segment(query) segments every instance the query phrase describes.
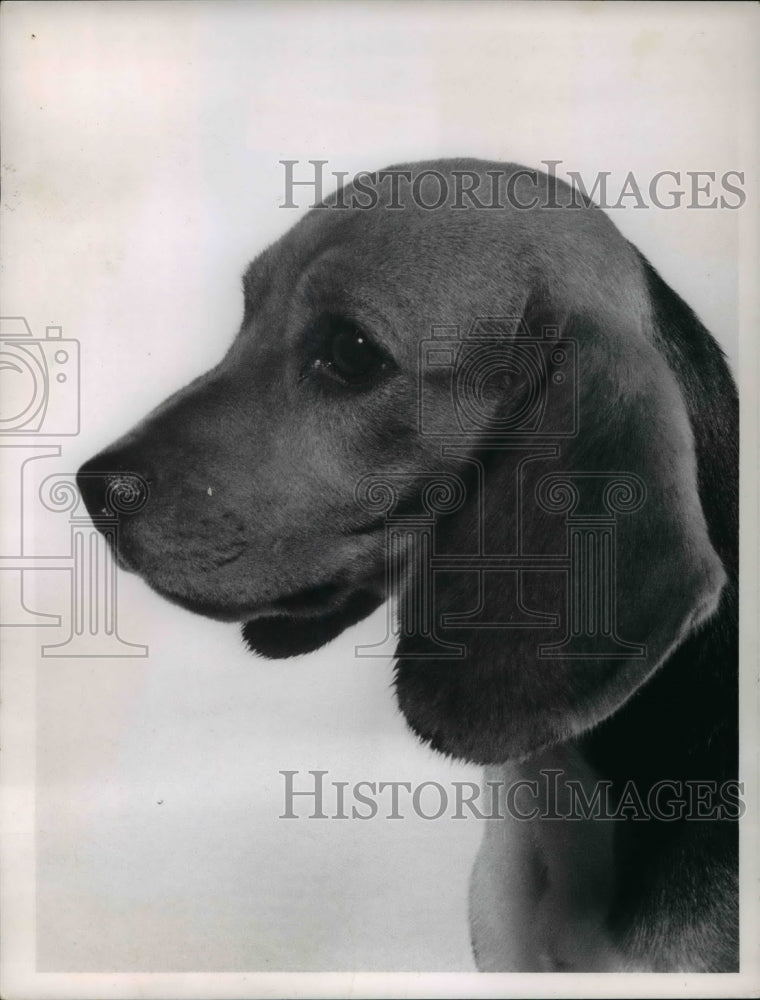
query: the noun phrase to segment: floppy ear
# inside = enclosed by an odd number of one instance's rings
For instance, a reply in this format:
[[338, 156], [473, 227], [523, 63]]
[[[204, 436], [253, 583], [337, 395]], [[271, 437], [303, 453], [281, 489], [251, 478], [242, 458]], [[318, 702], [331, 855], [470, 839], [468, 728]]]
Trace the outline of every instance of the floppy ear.
[[[674, 375], [658, 349], [648, 306], [630, 320], [623, 305], [568, 310], [565, 314], [550, 304], [526, 318], [527, 328], [511, 340], [513, 384], [500, 400], [491, 401], [476, 377], [460, 383], [490, 415], [473, 447], [472, 435], [450, 440], [443, 450], [446, 460], [459, 459], [458, 476], [467, 500], [437, 521], [431, 559], [421, 556], [408, 564], [406, 589], [401, 600], [396, 687], [399, 705], [413, 730], [437, 750], [478, 763], [499, 763], [580, 734], [617, 710], [693, 629], [715, 610], [726, 575], [711, 544], [697, 490], [695, 446], [686, 407]], [[533, 357], [527, 377], [537, 379], [526, 397], [516, 363], [526, 350]], [[427, 632], [415, 617], [426, 592], [432, 608]], [[510, 423], [517, 397], [523, 398], [519, 420]], [[467, 365], [467, 349], [463, 340], [458, 364]]]

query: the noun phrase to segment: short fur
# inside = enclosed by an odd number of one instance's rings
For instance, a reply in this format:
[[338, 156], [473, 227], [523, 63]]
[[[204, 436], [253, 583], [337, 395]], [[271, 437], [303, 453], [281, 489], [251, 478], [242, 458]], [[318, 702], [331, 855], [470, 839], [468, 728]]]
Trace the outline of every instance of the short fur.
[[[547, 761], [587, 782], [609, 779], [617, 796], [630, 780], [644, 793], [659, 780], [735, 781], [737, 773], [737, 403], [734, 384], [720, 349], [692, 312], [597, 207], [479, 210], [423, 209], [402, 191], [403, 210], [319, 207], [255, 260], [244, 277], [244, 320], [235, 342], [217, 367], [169, 399], [127, 436], [82, 468], [81, 486], [91, 511], [102, 509], [107, 488], [129, 472], [149, 482], [150, 503], [122, 524], [120, 558], [161, 594], [195, 611], [243, 623], [250, 648], [276, 658], [315, 649], [386, 600], [384, 522], [357, 504], [356, 486], [367, 475], [392, 475], [403, 484], [403, 502], [414, 505], [427, 475], [448, 471], [469, 483], [483, 475], [485, 541], [491, 552], [559, 553], [565, 545], [566, 517], [523, 501], [548, 473], [577, 477], [580, 505], [593, 503], [594, 474], [624, 472], [645, 485], [642, 509], [616, 518], [618, 634], [646, 651], [610, 660], [539, 656], [537, 650], [558, 634], [537, 612], [561, 615], [566, 595], [558, 573], [495, 574], [481, 595], [473, 573], [448, 571], [436, 575], [435, 606], [440, 636], [466, 646], [465, 660], [423, 659], [402, 626], [395, 677], [398, 702], [413, 732], [440, 752], [489, 766], [489, 777], [506, 781], [536, 773]], [[473, 879], [471, 916], [476, 957], [482, 969], [729, 971], [738, 968], [736, 823], [725, 820], [607, 824], [489, 823]], [[437, 323], [468, 330], [478, 317], [520, 317], [534, 336], [551, 325], [578, 344], [578, 430], [555, 454], [522, 464], [514, 451], [490, 445], [487, 433], [443, 455], [438, 441], [419, 433], [417, 373], [419, 343]], [[347, 390], [320, 380], [309, 362], [309, 331], [320, 317], [346, 315], [386, 351], [393, 365], [370, 389]], [[437, 521], [439, 551], [465, 554], [475, 547], [472, 497]], [[471, 159], [403, 165], [410, 171], [500, 171], [505, 180], [520, 167]], [[522, 174], [515, 189], [521, 202], [571, 193], [543, 174]], [[424, 387], [442, 427], [454, 432], [446, 389], [431, 379]], [[530, 619], [522, 628], [476, 626], [515, 601]], [[509, 394], [487, 398], [495, 422], [509, 410]], [[441, 616], [470, 611], [476, 627], [446, 624]]]

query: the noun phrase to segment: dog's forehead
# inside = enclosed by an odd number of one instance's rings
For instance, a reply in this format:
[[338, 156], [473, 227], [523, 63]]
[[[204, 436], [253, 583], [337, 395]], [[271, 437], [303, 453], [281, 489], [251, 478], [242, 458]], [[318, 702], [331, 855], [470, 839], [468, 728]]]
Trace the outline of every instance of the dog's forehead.
[[359, 321], [379, 314], [409, 348], [435, 326], [470, 327], [479, 316], [520, 317], [538, 281], [560, 300], [571, 302], [575, 289], [586, 287], [593, 272], [603, 298], [615, 299], [631, 284], [633, 252], [604, 213], [592, 208], [555, 210], [540, 204], [529, 212], [518, 209], [518, 200], [505, 198], [495, 211], [458, 205], [452, 176], [466, 166], [473, 175], [487, 176], [490, 167], [500, 166], [499, 176], [502, 187], [509, 182], [510, 171], [520, 175], [516, 190], [521, 205], [546, 187], [547, 178], [511, 165], [453, 161], [438, 161], [391, 168], [400, 171], [420, 172], [447, 178], [447, 202], [431, 210], [431, 193], [425, 186], [401, 185], [394, 196], [391, 187], [378, 187], [379, 197], [369, 208], [355, 205], [357, 190], [353, 184], [308, 213], [252, 263], [244, 280], [248, 313], [261, 319], [262, 339], [285, 342], [309, 313], [328, 310], [349, 313]]
[[313, 210], [251, 264], [243, 283], [251, 313], [265, 320], [267, 329], [295, 310], [344, 312], [359, 320], [368, 320], [371, 327], [375, 315], [393, 328], [414, 323], [415, 328], [438, 323], [470, 323], [473, 316], [520, 309], [525, 297], [525, 255], [519, 255], [520, 239], [504, 240], [504, 224], [497, 226], [489, 219], [443, 210], [438, 213], [426, 213], [413, 206], [401, 213], [379, 206], [372, 210], [327, 208]]
[[252, 291], [263, 291], [280, 277], [285, 283], [307, 273], [317, 275], [323, 284], [327, 281], [330, 264], [336, 284], [365, 275], [365, 281], [378, 280], [407, 273], [409, 265], [415, 261], [420, 264], [420, 251], [432, 251], [431, 241], [435, 239], [439, 261], [446, 256], [446, 247], [440, 242], [446, 238], [446, 220], [440, 215], [434, 220], [427, 220], [412, 208], [405, 213], [391, 213], [382, 205], [370, 210], [352, 209], [343, 210], [328, 206], [311, 211], [250, 264], [244, 280], [246, 287]]

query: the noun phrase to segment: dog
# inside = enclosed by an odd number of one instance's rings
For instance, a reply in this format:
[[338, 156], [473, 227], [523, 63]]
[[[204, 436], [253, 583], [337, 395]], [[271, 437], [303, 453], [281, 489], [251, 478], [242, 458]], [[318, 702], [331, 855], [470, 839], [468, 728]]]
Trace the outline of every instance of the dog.
[[[399, 601], [394, 694], [412, 732], [440, 753], [486, 766], [485, 784], [513, 808], [488, 823], [471, 879], [470, 918], [475, 961], [481, 971], [737, 971], [738, 967], [737, 747], [737, 393], [722, 351], [694, 314], [599, 208], [558, 179], [514, 165], [463, 159], [405, 164], [390, 170], [410, 182], [389, 191], [371, 174], [327, 198], [252, 262], [244, 276], [241, 330], [219, 365], [173, 396], [79, 472], [79, 488], [95, 520], [119, 491], [137, 494], [143, 508], [121, 519], [117, 558], [165, 598], [202, 615], [240, 623], [249, 649], [274, 659], [314, 651], [393, 596]], [[602, 787], [619, 814], [608, 820], [586, 812], [558, 821], [571, 797], [590, 803]], [[498, 205], [462, 199], [461, 178], [494, 191]], [[421, 561], [420, 525], [435, 532], [435, 560]], [[458, 494], [431, 511], [431, 483]], [[388, 540], [395, 524], [403, 529], [389, 573]], [[428, 595], [427, 628], [419, 628], [420, 594]], [[643, 817], [638, 806], [654, 801], [662, 807]], [[675, 808], [686, 790], [692, 798], [686, 811]]]

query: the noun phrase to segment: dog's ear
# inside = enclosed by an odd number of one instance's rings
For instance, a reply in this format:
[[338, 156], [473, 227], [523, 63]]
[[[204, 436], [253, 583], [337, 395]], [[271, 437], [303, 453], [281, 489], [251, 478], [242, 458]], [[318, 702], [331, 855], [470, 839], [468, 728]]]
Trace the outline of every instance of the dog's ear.
[[[583, 311], [533, 310], [507, 347], [495, 337], [488, 377], [479, 380], [471, 370], [452, 395], [451, 406], [462, 406], [469, 391], [482, 412], [493, 406], [472, 447], [472, 425], [464, 425], [463, 439], [443, 446], [447, 461], [460, 457], [458, 490], [467, 499], [440, 517], [422, 545], [407, 525], [406, 586], [402, 588], [396, 683], [398, 702], [413, 731], [439, 751], [480, 763], [494, 763], [522, 756], [585, 731], [618, 709], [696, 625], [715, 610], [726, 575], [711, 544], [698, 494], [695, 444], [686, 406], [674, 374], [660, 351], [650, 315], [627, 319], [622, 305]], [[501, 402], [483, 387], [500, 366], [510, 376]], [[468, 348], [463, 340], [458, 357], [459, 373], [468, 365]], [[486, 330], [477, 349], [487, 358], [490, 332]]]

